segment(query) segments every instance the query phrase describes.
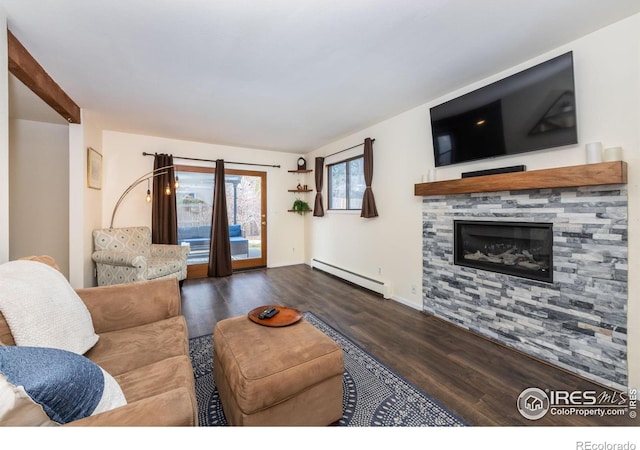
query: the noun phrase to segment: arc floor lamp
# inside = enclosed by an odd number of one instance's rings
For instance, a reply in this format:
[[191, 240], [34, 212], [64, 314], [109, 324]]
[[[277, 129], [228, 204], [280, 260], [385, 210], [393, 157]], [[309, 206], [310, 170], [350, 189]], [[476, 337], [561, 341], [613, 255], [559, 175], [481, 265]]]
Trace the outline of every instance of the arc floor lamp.
[[[175, 166], [171, 165], [158, 168], [141, 176], [129, 185], [122, 194], [118, 200], [113, 210], [111, 218], [110, 227], [108, 228], [112, 229], [115, 216], [119, 206], [125, 197], [138, 185], [145, 181], [148, 181], [148, 186], [146, 198], [147, 203], [151, 203], [151, 193], [149, 183], [149, 181], [155, 177], [169, 173], [169, 170]], [[167, 183], [165, 190], [165, 195], [170, 195], [171, 191], [170, 187]], [[175, 180], [175, 188], [178, 188], [178, 178], [176, 175]]]

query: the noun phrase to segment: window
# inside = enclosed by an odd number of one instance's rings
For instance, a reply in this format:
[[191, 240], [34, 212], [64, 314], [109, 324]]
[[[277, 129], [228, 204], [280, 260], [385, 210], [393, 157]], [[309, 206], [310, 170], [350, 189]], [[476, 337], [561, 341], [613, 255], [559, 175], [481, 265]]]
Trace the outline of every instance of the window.
[[362, 207], [362, 201], [365, 189], [364, 172], [364, 160], [363, 155], [333, 164], [328, 165], [328, 203], [329, 209], [338, 210], [360, 210]]

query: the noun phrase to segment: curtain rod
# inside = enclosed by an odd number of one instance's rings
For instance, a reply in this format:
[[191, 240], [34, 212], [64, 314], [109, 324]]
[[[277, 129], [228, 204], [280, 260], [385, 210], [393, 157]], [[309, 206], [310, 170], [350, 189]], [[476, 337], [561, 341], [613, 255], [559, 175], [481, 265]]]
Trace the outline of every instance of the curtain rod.
[[[364, 142], [353, 146], [328, 155], [324, 156], [324, 158], [327, 158], [338, 154], [352, 149], [364, 145]], [[375, 139], [371, 139], [372, 144], [374, 141], [375, 143]]]
[[[273, 165], [253, 163], [236, 162], [228, 161], [224, 162], [228, 164], [247, 165], [256, 166], [269, 167], [280, 168], [280, 165]], [[217, 161], [215, 160], [204, 159], [188, 157], [172, 156], [176, 159], [191, 160], [196, 161], [211, 162], [215, 163]], [[142, 156], [156, 156], [150, 153], [142, 152]]]

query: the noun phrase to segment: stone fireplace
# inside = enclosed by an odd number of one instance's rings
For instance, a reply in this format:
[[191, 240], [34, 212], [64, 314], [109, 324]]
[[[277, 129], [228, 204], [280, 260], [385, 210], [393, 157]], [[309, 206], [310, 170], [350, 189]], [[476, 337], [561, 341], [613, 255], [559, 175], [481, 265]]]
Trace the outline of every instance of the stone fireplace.
[[547, 282], [553, 282], [553, 261], [552, 257], [553, 229], [551, 223], [544, 223], [454, 220], [454, 264], [532, 279]]
[[[627, 193], [625, 184], [474, 193], [423, 195], [423, 311], [612, 388], [627, 389]], [[499, 237], [491, 229], [515, 222], [519, 228]], [[510, 271], [514, 260], [526, 261], [527, 270]], [[546, 380], [539, 380], [543, 388]], [[471, 224], [471, 231], [464, 231]]]

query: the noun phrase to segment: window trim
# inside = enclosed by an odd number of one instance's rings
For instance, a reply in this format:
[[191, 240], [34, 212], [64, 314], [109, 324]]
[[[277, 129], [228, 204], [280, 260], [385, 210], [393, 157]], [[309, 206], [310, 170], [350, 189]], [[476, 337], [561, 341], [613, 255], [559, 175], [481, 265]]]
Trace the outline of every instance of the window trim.
[[[362, 159], [364, 164], [364, 154], [360, 154], [352, 157], [329, 164], [327, 164], [327, 201], [328, 211], [335, 211], [356, 212], [362, 210], [362, 206], [355, 208], [349, 208], [352, 198], [349, 196], [350, 188], [350, 181], [349, 164], [350, 162], [358, 159]], [[332, 181], [331, 170], [332, 166], [340, 165], [341, 164], [345, 164], [345, 192], [347, 207], [345, 208], [336, 208], [332, 207], [332, 198], [331, 193]]]

